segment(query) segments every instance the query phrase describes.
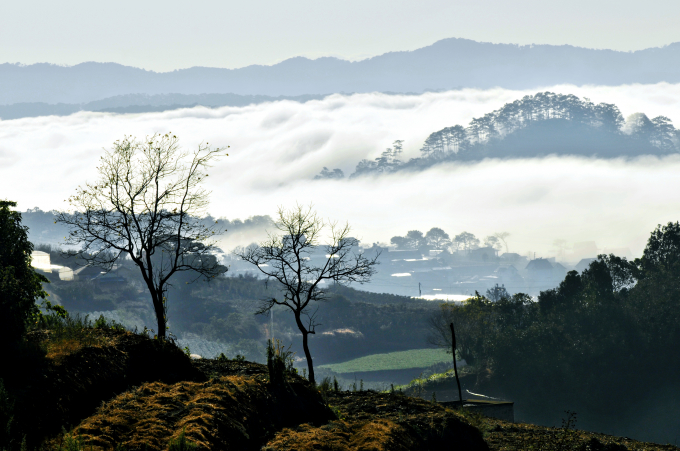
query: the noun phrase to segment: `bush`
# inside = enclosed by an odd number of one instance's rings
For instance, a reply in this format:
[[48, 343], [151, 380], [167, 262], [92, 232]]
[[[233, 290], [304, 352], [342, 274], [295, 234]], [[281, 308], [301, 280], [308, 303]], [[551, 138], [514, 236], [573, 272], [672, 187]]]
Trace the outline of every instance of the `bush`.
[[124, 331], [126, 330], [122, 324], [118, 323], [114, 320], [108, 319], [101, 314], [95, 321], [93, 325], [95, 329], [111, 330]]
[[275, 386], [283, 386], [285, 383], [285, 378], [286, 372], [293, 372], [293, 357], [294, 353], [290, 351], [290, 346], [287, 350], [279, 339], [269, 339], [267, 347], [267, 367], [268, 367], [270, 383]]
[[63, 438], [61, 443], [59, 447], [59, 451], [84, 451], [83, 437], [80, 435], [75, 435], [72, 433], [68, 433], [62, 428], [63, 434]]
[[184, 428], [178, 438], [169, 442], [169, 451], [193, 451], [198, 449], [198, 446], [194, 443], [186, 439]]

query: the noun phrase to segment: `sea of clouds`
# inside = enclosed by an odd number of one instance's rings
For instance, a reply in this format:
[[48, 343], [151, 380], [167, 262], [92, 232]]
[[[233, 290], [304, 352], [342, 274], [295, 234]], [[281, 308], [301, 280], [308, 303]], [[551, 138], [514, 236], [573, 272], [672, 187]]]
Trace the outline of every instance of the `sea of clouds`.
[[[201, 142], [230, 147], [228, 156], [211, 168], [208, 186], [212, 192], [210, 214], [231, 219], [267, 214], [274, 215], [278, 206], [312, 203], [323, 217], [349, 222], [363, 243], [387, 242], [391, 236], [405, 234], [408, 230], [440, 227], [451, 234], [469, 231], [480, 237], [499, 231], [510, 231], [509, 250], [522, 253], [537, 252], [537, 256], [550, 256], [555, 238], [570, 242], [595, 241], [601, 250], [628, 248], [635, 257], [640, 254], [651, 231], [657, 224], [680, 219], [680, 157], [605, 160], [564, 157], [442, 165], [423, 172], [345, 180], [312, 180], [324, 166], [351, 174], [360, 159], [374, 159], [397, 138], [405, 141], [404, 159], [417, 156], [424, 139], [432, 132], [453, 124], [464, 124], [523, 96], [546, 90], [617, 104], [625, 117], [636, 112], [667, 116], [680, 126], [680, 84], [663, 84], [610, 87], [565, 85], [527, 91], [501, 89], [479, 90], [472, 89], [417, 95], [358, 94], [330, 96], [322, 100], [303, 103], [284, 101], [249, 106], [212, 109], [200, 107], [156, 113], [122, 115], [84, 112], [65, 117], [45, 117], [0, 121], [0, 197], [19, 202], [19, 208], [69, 209], [65, 199], [83, 182], [96, 180], [95, 168], [104, 148], [126, 135], [141, 136], [170, 131], [180, 137], [182, 145], [192, 149]], [[244, 244], [227, 240], [225, 246]]]

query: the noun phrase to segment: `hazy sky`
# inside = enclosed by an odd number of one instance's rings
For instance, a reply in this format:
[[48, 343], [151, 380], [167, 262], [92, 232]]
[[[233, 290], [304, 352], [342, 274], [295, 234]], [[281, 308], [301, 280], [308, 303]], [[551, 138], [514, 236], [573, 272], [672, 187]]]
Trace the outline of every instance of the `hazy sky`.
[[528, 44], [570, 44], [583, 47], [634, 50], [680, 41], [680, 2], [676, 0], [482, 0], [360, 0], [326, 1], [298, 0], [286, 2], [269, 0], [234, 1], [214, 0], [129, 0], [107, 1], [77, 0], [1, 0], [0, 5], [0, 62], [25, 63], [46, 62], [71, 65], [86, 61], [113, 62], [159, 71], [165, 71], [194, 66], [239, 67], [251, 64], [272, 64], [293, 56], [336, 56], [348, 59], [359, 59], [392, 51], [417, 49], [444, 38], [456, 37], [488, 42]]
[[[455, 234], [468, 230], [482, 237], [504, 229], [512, 234], [511, 250], [519, 252], [537, 251], [539, 256], [549, 256], [553, 241], [559, 237], [571, 243], [594, 240], [601, 249], [627, 248], [638, 257], [656, 224], [678, 220], [680, 211], [680, 157], [644, 158], [629, 161], [574, 158], [552, 158], [442, 165], [421, 173], [336, 181], [316, 181], [311, 179], [325, 166], [351, 173], [359, 160], [376, 157], [396, 139], [405, 139], [405, 158], [416, 156], [425, 138], [432, 132], [451, 125], [463, 124], [533, 91], [466, 89], [415, 96], [375, 94], [337, 95], [305, 103], [281, 101], [243, 107], [195, 108], [156, 113], [122, 115], [82, 112], [66, 117], [45, 117], [0, 121], [0, 194], [19, 203], [17, 208], [68, 209], [64, 199], [75, 192], [76, 185], [95, 180], [97, 162], [105, 147], [125, 135], [140, 136], [170, 130], [181, 138], [182, 145], [192, 148], [203, 140], [219, 146], [231, 144], [230, 155], [211, 169], [208, 185], [213, 192], [209, 212], [231, 219], [275, 213], [276, 207], [313, 202], [322, 216], [350, 222], [359, 238], [367, 242], [384, 241], [413, 229], [424, 231], [436, 226]], [[664, 84], [609, 87], [555, 85], [548, 90], [617, 104], [625, 116], [641, 110], [650, 116], [665, 115], [680, 124], [680, 84]]]

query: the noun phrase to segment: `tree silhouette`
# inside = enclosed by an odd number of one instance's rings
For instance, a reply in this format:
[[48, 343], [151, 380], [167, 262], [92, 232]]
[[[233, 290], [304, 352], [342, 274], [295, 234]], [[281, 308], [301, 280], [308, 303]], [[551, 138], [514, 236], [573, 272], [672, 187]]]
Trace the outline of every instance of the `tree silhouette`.
[[172, 286], [171, 277], [179, 272], [190, 271], [197, 278], [208, 280], [226, 272], [226, 268], [218, 264], [212, 253], [216, 248], [210, 240], [221, 231], [214, 225], [206, 225], [200, 218], [208, 203], [208, 192], [199, 185], [208, 175], [205, 171], [212, 161], [224, 154], [224, 148], [210, 148], [207, 143], [190, 152], [180, 149], [177, 137], [168, 133], [164, 135], [155, 134], [142, 141], [131, 137], [115, 142], [112, 149], [106, 151], [98, 168], [99, 180], [79, 187], [69, 201], [76, 210], [71, 214], [62, 212], [56, 219], [70, 228], [67, 244], [82, 246], [79, 254], [88, 264], [98, 266], [108, 271], [120, 257], [129, 258], [139, 269], [151, 296], [157, 323], [157, 336], [162, 339], [166, 338], [167, 320], [167, 291]]
[[496, 251], [500, 250], [503, 246], [501, 243], [501, 240], [497, 237], [493, 235], [489, 236], [487, 236], [484, 240], [484, 245], [488, 247], [490, 247], [496, 250]]
[[[327, 300], [326, 289], [321, 286], [327, 282], [343, 284], [368, 282], [374, 273], [379, 253], [369, 260], [358, 252], [358, 240], [349, 236], [350, 230], [349, 225], [339, 226], [335, 223], [329, 223], [319, 218], [312, 208], [299, 205], [289, 211], [279, 207], [276, 227], [283, 235], [270, 234], [267, 240], [259, 245], [240, 250], [235, 255], [254, 265], [269, 279], [276, 281], [283, 291], [283, 299], [264, 299], [257, 313], [266, 313], [276, 305], [286, 306], [293, 314], [296, 324], [302, 335], [302, 343], [309, 370], [309, 381], [314, 384], [315, 380], [312, 356], [308, 344], [308, 336], [315, 333], [317, 323], [315, 317], [316, 310], [311, 311], [315, 303]], [[324, 229], [329, 229], [326, 245], [322, 244]], [[325, 258], [319, 259], [319, 250], [324, 251]]]
[[449, 235], [440, 228], [434, 227], [427, 232], [425, 236], [427, 243], [435, 249], [438, 250], [444, 249], [451, 245], [451, 241]]
[[506, 239], [510, 236], [510, 233], [506, 232], [497, 232], [493, 234], [493, 236], [499, 239], [504, 245], [506, 249], [506, 253], [509, 253], [509, 251]]
[[33, 245], [28, 239], [28, 228], [22, 225], [21, 213], [10, 209], [16, 206], [16, 202], [0, 201], [0, 312], [0, 339], [11, 347], [18, 342], [26, 331], [30, 316], [37, 311], [36, 300], [48, 296], [42, 287], [42, 283], [49, 282], [45, 277], [35, 272], [31, 265], [31, 254], [33, 250]]
[[326, 179], [340, 179], [344, 178], [344, 174], [341, 169], [337, 168], [331, 171], [327, 167], [323, 167], [322, 171], [318, 175], [314, 177], [315, 180]]
[[467, 232], [463, 232], [455, 236], [453, 241], [457, 244], [459, 249], [464, 250], [469, 252], [469, 251], [478, 247], [479, 243], [479, 239], [476, 238], [474, 234]]

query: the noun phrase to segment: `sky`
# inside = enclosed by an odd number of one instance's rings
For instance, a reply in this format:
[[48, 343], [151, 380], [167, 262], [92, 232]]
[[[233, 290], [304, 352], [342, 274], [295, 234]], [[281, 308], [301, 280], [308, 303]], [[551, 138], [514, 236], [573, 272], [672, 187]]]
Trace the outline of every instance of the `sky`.
[[[466, 230], [480, 237], [503, 231], [511, 232], [510, 252], [537, 252], [537, 256], [551, 256], [553, 240], [562, 238], [570, 244], [594, 240], [601, 251], [629, 248], [631, 256], [639, 256], [651, 231], [659, 224], [680, 220], [680, 157], [603, 160], [568, 157], [442, 165], [420, 173], [335, 181], [313, 181], [323, 167], [342, 169], [348, 176], [362, 158], [374, 159], [396, 139], [404, 139], [406, 158], [417, 156], [425, 138], [432, 132], [451, 125], [462, 124], [534, 91], [464, 89], [416, 96], [373, 94], [337, 95], [305, 103], [281, 101], [243, 107], [195, 108], [164, 112], [124, 115], [84, 112], [64, 117], [45, 117], [0, 121], [0, 194], [18, 203], [19, 211], [33, 208], [67, 210], [65, 199], [86, 181], [96, 182], [96, 163], [106, 148], [125, 135], [141, 137], [157, 132], [174, 132], [188, 150], [205, 141], [215, 146], [230, 145], [229, 154], [210, 169], [207, 187], [212, 191], [209, 214], [230, 219], [275, 214], [277, 207], [313, 203], [320, 215], [334, 221], [349, 222], [358, 238], [368, 245], [417, 229], [424, 232], [437, 226], [454, 235]], [[548, 90], [618, 105], [625, 116], [641, 111], [652, 117], [663, 115], [680, 125], [680, 84], [614, 86], [550, 86]]]
[[168, 71], [195, 66], [234, 68], [255, 64], [273, 64], [294, 56], [318, 57], [331, 56], [355, 60], [394, 51], [414, 50], [451, 37], [498, 43], [571, 45], [627, 51], [661, 46], [680, 41], [680, 2], [673, 0], [535, 0], [345, 0], [318, 1], [300, 0], [285, 2], [270, 0], [235, 1], [215, 0], [122, 0], [114, 1], [70, 0], [1, 0], [0, 5], [0, 62], [31, 64], [39, 62], [72, 65], [87, 61], [114, 62], [156, 71]]

